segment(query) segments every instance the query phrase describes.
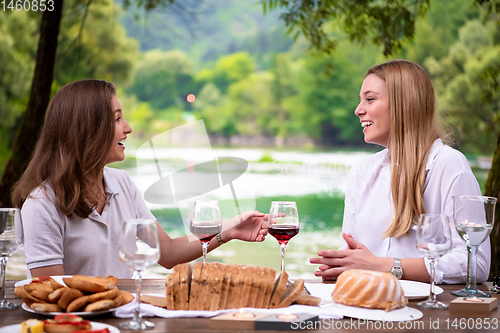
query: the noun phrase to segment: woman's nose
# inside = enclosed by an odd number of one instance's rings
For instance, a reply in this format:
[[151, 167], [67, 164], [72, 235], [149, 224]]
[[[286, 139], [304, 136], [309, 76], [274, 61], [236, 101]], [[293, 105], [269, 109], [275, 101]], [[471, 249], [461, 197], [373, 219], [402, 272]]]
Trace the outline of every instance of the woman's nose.
[[124, 132], [126, 132], [128, 134], [132, 132], [132, 128], [131, 127], [127, 121], [125, 121]]
[[357, 117], [358, 115], [358, 117], [366, 112], [364, 110], [361, 103], [359, 103], [354, 112]]

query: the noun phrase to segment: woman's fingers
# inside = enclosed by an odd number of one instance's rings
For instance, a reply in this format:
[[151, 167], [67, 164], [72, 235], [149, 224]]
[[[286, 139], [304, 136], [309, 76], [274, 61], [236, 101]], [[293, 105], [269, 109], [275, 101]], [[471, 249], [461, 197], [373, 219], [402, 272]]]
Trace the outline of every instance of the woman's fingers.
[[318, 252], [318, 256], [326, 258], [342, 258], [346, 256], [347, 254], [348, 253], [344, 250], [322, 250]]
[[349, 234], [343, 233], [342, 236], [343, 238], [346, 242], [350, 250], [351, 249], [360, 249], [365, 248], [364, 244], [361, 243], [357, 241]]
[[314, 272], [315, 276], [319, 276], [323, 278], [323, 280], [336, 280], [339, 274], [340, 275], [343, 271], [347, 270], [343, 267], [327, 267], [327, 269]]
[[311, 264], [316, 264], [332, 266], [341, 266], [345, 265], [345, 259], [343, 258], [311, 258], [310, 261]]

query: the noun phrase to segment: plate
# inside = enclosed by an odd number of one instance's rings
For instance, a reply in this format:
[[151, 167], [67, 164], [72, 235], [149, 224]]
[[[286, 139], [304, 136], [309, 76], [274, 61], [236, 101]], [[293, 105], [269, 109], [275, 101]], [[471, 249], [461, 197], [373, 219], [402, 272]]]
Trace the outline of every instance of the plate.
[[[419, 282], [406, 280], [400, 280], [400, 283], [403, 289], [405, 297], [409, 300], [421, 299], [429, 296], [430, 290], [430, 284], [426, 283]], [[306, 283], [305, 285], [311, 294], [311, 295], [322, 298], [323, 301], [327, 302], [331, 301], [331, 295], [335, 287], [335, 284], [313, 283]], [[441, 287], [435, 286], [435, 294], [438, 295], [444, 292]]]
[[[430, 295], [430, 284], [426, 283], [406, 280], [400, 280], [401, 285], [404, 291], [404, 296], [410, 300], [426, 298]], [[434, 290], [436, 295], [443, 293], [443, 289], [440, 287], [435, 285]]]
[[423, 317], [423, 313], [416, 309], [407, 306], [403, 308], [397, 309], [391, 311], [387, 311], [379, 309], [372, 309], [350, 306], [340, 304], [336, 303], [332, 303], [329, 307], [330, 309], [334, 309], [344, 316], [354, 318], [368, 320], [384, 321], [388, 322], [405, 321], [417, 320]]
[[[90, 322], [92, 326], [92, 330], [97, 330], [107, 328], [109, 329], [110, 333], [120, 333], [119, 329], [114, 326], [107, 324], [96, 322]], [[15, 325], [11, 325], [0, 328], [0, 333], [19, 333], [21, 330], [21, 324], [13, 324]]]
[[[94, 316], [106, 313], [114, 312], [119, 307], [115, 308], [114, 308], [106, 310], [90, 312], [72, 312], [68, 314], [76, 315], [82, 317], [87, 317]], [[53, 316], [61, 314], [67, 314], [69, 313], [63, 312], [41, 312], [35, 311], [32, 309], [28, 307], [26, 303], [22, 303], [22, 309], [28, 312], [41, 315], [49, 316]]]
[[[68, 278], [72, 276], [73, 275], [61, 275], [59, 276], [51, 276], [54, 280], [61, 284], [65, 286], [65, 283], [63, 282], [63, 278]], [[26, 285], [32, 282], [32, 281], [31, 277], [30, 279], [27, 279], [16, 282], [14, 286], [16, 287]]]
[[[77, 315], [81, 317], [87, 317], [94, 316], [106, 313], [114, 312], [119, 307], [106, 310], [91, 312], [71, 312], [71, 314]], [[41, 312], [35, 311], [28, 307], [27, 304], [23, 303], [22, 306], [23, 309], [28, 312], [48, 316], [52, 316], [60, 314], [68, 314], [65, 312]], [[68, 278], [73, 275], [62, 275], [60, 276], [51, 276], [54, 280], [61, 284], [65, 286], [65, 283], [63, 282], [63, 278]], [[25, 279], [15, 283], [15, 287], [26, 285], [32, 282], [32, 279]]]

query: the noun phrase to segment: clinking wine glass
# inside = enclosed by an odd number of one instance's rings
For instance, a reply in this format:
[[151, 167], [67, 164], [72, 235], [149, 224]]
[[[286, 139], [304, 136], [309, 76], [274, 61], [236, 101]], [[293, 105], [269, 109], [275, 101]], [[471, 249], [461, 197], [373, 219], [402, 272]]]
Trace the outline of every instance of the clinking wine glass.
[[285, 251], [288, 241], [293, 237], [299, 233], [299, 218], [296, 203], [288, 201], [272, 201], [268, 221], [268, 231], [272, 236], [276, 238], [280, 246], [281, 252], [281, 271], [285, 271]]
[[222, 224], [219, 203], [217, 200], [196, 200], [194, 203], [192, 213], [191, 212], [190, 229], [191, 233], [195, 235], [200, 241], [202, 245], [203, 255], [203, 263], [206, 263], [206, 258], [209, 244], [212, 238], [222, 231]]
[[11, 310], [19, 308], [19, 305], [13, 303], [6, 300], [5, 295], [5, 278], [7, 261], [12, 254], [22, 246], [24, 241], [22, 220], [20, 210], [17, 208], [0, 208], [0, 257], [1, 275], [0, 298], [0, 310]]
[[160, 257], [159, 242], [156, 225], [156, 221], [152, 219], [130, 219], [125, 221], [121, 231], [119, 243], [119, 258], [128, 266], [134, 270], [134, 274], [136, 285], [136, 307], [132, 321], [120, 323], [120, 327], [124, 329], [135, 330], [146, 330], [154, 328], [154, 324], [148, 321], [142, 319], [140, 311], [140, 295], [141, 289], [142, 273], [145, 269], [158, 262]]
[[430, 263], [431, 276], [430, 287], [430, 294], [427, 300], [417, 303], [417, 306], [427, 309], [448, 309], [447, 305], [437, 300], [434, 289], [435, 287], [435, 272], [439, 258], [451, 251], [452, 245], [451, 230], [448, 216], [437, 214], [421, 214], [419, 219], [416, 238], [416, 248], [427, 257]]
[[476, 279], [477, 255], [478, 248], [487, 238], [493, 229], [495, 210], [496, 198], [483, 196], [453, 196], [454, 208], [454, 221], [455, 227], [459, 235], [467, 246], [468, 255], [467, 283], [465, 288], [452, 292], [453, 295], [467, 297], [491, 297], [491, 294], [483, 292], [477, 289]]

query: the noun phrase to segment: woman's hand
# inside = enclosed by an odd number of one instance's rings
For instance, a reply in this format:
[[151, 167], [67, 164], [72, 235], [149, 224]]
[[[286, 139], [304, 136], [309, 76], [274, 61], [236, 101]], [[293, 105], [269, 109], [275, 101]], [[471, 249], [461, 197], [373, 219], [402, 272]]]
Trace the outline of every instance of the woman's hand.
[[392, 265], [392, 258], [385, 258], [377, 257], [368, 250], [365, 245], [357, 241], [349, 234], [343, 233], [342, 236], [346, 242], [348, 247], [343, 250], [323, 250], [318, 252], [319, 258], [311, 258], [309, 263], [320, 264], [319, 271], [314, 272], [316, 276], [321, 276], [325, 280], [336, 280], [338, 276], [344, 271], [352, 269], [365, 269], [381, 271], [388, 271]]
[[262, 242], [267, 234], [267, 224], [268, 214], [264, 214], [257, 211], [247, 211], [227, 221], [223, 222], [223, 231], [222, 237], [224, 241], [228, 241], [231, 239], [237, 239], [254, 242]]

